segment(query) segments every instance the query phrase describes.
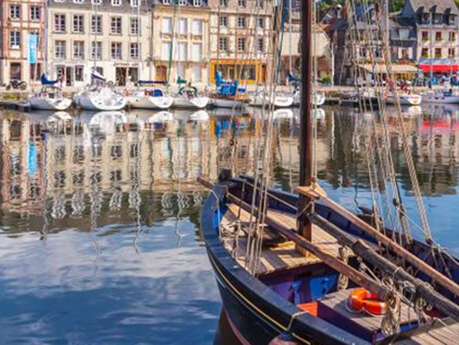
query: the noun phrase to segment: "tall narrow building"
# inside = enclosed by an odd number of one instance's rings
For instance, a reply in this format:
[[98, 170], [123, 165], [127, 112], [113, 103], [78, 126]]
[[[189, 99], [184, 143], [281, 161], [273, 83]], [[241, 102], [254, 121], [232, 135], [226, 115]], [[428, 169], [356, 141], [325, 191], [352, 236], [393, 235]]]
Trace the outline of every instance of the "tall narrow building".
[[153, 58], [155, 65], [155, 80], [160, 81], [167, 81], [173, 85], [180, 77], [196, 85], [207, 85], [208, 77], [209, 49], [209, 38], [208, 34], [210, 11], [207, 0], [154, 0], [153, 11], [153, 43], [158, 46], [154, 50]]
[[45, 0], [30, 0], [26, 1], [12, 0], [1, 0], [0, 5], [0, 84], [7, 84], [12, 80], [24, 80], [30, 85], [30, 80], [38, 80], [43, 66], [43, 45], [45, 17], [44, 14]]
[[91, 71], [95, 69], [105, 76], [105, 78], [119, 86], [124, 86], [135, 82], [140, 79], [151, 79], [150, 73], [152, 65], [151, 14], [151, 2], [146, 0], [49, 0], [48, 13], [48, 53], [52, 68], [50, 72], [53, 77], [62, 79], [65, 86], [80, 87], [89, 82]]
[[209, 5], [211, 9], [210, 40], [211, 57], [210, 62], [210, 84], [215, 83], [215, 73], [219, 69], [224, 79], [239, 80], [243, 84], [265, 83], [268, 78], [268, 64], [272, 56], [270, 52], [270, 39], [272, 32], [272, 19], [273, 9], [271, 1], [263, 0], [209, 0]]

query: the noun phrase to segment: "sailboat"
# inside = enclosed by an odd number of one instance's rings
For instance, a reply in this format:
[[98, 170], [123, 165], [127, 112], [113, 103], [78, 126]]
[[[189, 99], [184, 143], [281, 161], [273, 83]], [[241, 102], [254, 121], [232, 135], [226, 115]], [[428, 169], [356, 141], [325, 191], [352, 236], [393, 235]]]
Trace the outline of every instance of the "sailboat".
[[84, 90], [74, 96], [74, 101], [76, 105], [84, 110], [97, 111], [116, 111], [124, 109], [126, 107], [127, 103], [125, 96], [115, 90], [114, 86], [107, 82], [105, 78], [96, 71], [94, 69], [91, 73], [91, 84]]
[[186, 84], [180, 87], [175, 97], [174, 96], [174, 101], [173, 105], [175, 108], [188, 109], [204, 109], [208, 106], [210, 101], [209, 97], [201, 95], [198, 91], [196, 87], [193, 86], [189, 83], [179, 77], [178, 84]]
[[42, 87], [39, 92], [32, 94], [29, 98], [29, 102], [32, 109], [42, 110], [59, 111], [64, 111], [68, 109], [72, 104], [72, 100], [65, 97], [61, 88], [57, 86], [58, 80], [48, 80], [44, 73], [41, 77], [41, 81]]
[[[72, 104], [72, 100], [65, 97], [61, 88], [57, 85], [59, 80], [49, 80], [44, 72], [41, 76], [40, 81], [42, 85], [41, 89], [38, 92], [31, 95], [28, 100], [32, 109], [56, 111], [66, 111]], [[42, 50], [44, 51], [46, 71], [48, 67], [48, 47], [47, 34], [48, 12], [45, 3], [45, 25], [43, 45]]]
[[302, 5], [302, 74], [302, 88], [300, 128], [300, 186], [296, 195], [267, 188], [263, 178], [235, 177], [230, 170], [222, 170], [216, 185], [200, 178], [201, 183], [212, 190], [202, 208], [201, 217], [201, 230], [229, 323], [239, 341], [244, 344], [258, 345], [291, 343], [304, 344], [456, 344], [459, 337], [459, 269], [457, 259], [441, 250], [436, 251], [430, 242], [422, 242], [396, 233], [389, 229], [378, 230], [364, 214], [357, 216], [330, 199], [314, 181], [312, 164], [313, 140], [311, 101], [312, 59], [310, 55], [312, 19], [312, 0], [303, 0]]
[[127, 98], [127, 102], [130, 108], [135, 108], [144, 109], [165, 110], [169, 109], [174, 103], [174, 98], [166, 93], [163, 88], [156, 86], [159, 84], [164, 84], [164, 82], [150, 81], [138, 81], [138, 87], [132, 91], [132, 92]]

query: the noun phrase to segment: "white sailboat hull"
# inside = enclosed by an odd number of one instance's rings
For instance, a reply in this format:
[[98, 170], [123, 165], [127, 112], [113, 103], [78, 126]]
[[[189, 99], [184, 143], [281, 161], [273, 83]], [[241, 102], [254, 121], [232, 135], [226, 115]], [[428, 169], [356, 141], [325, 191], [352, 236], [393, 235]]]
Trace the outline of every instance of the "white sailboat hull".
[[425, 95], [423, 99], [424, 102], [427, 103], [448, 104], [459, 104], [459, 95], [446, 96], [434, 95]]
[[[325, 94], [322, 92], [314, 92], [312, 95], [312, 104], [315, 106], [321, 106], [325, 104], [326, 98]], [[300, 93], [296, 93], [294, 96], [294, 106], [300, 106], [301, 101], [301, 97]]]
[[[416, 106], [420, 105], [422, 102], [422, 97], [423, 96], [417, 95], [400, 94], [399, 96], [401, 105]], [[386, 103], [389, 104], [395, 104], [395, 97], [390, 95], [387, 99]]]
[[211, 103], [214, 107], [221, 108], [241, 108], [245, 106], [245, 103], [240, 101], [228, 99], [214, 98], [211, 99]]
[[57, 111], [64, 111], [68, 109], [72, 104], [72, 100], [67, 98], [54, 98], [35, 96], [36, 95], [29, 97], [29, 102], [32, 109], [42, 110]]
[[267, 97], [264, 97], [259, 95], [254, 97], [250, 105], [258, 107], [267, 106], [273, 105], [276, 108], [288, 108], [293, 106], [294, 102], [294, 101], [293, 97], [289, 96], [275, 96], [273, 100], [271, 100]]
[[121, 110], [125, 108], [127, 104], [126, 98], [110, 89], [99, 89], [101, 90], [89, 91], [85, 91], [80, 94], [76, 95], [74, 99], [76, 104], [80, 107], [85, 110], [98, 111], [116, 111]]
[[145, 109], [164, 110], [168, 109], [173, 105], [174, 101], [173, 97], [167, 96], [159, 96], [155, 97], [151, 96], [134, 96], [136, 95], [128, 97], [127, 101], [129, 106], [133, 108], [140, 109]]
[[201, 96], [189, 98], [185, 96], [179, 96], [175, 98], [174, 97], [174, 101], [173, 106], [177, 108], [188, 109], [202, 109], [206, 108], [209, 104], [210, 100], [208, 97], [199, 97]]

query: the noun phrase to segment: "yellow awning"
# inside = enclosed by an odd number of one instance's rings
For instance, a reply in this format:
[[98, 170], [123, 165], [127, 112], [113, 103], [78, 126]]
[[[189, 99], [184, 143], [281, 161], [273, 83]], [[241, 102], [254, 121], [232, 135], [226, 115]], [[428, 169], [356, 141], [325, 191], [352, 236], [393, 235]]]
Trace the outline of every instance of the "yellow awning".
[[[396, 74], [413, 73], [417, 73], [419, 69], [415, 66], [407, 64], [392, 64], [392, 73]], [[362, 64], [364, 65], [359, 65], [359, 67], [370, 73], [383, 74], [387, 74], [386, 64], [376, 64], [373, 68], [373, 64]]]

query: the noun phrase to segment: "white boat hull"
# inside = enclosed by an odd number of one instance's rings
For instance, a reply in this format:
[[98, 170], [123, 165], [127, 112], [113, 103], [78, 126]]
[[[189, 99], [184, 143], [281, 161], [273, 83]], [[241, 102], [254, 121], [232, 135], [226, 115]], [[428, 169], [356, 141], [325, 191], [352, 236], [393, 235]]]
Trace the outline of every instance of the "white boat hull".
[[29, 102], [32, 109], [42, 110], [57, 111], [64, 111], [68, 109], [72, 104], [72, 100], [67, 98], [57, 98], [57, 99], [45, 97], [36, 96], [32, 96], [29, 98]]
[[211, 99], [211, 103], [214, 107], [221, 108], [243, 108], [245, 105], [245, 103], [240, 101], [227, 99], [213, 98]]
[[155, 97], [151, 96], [134, 96], [136, 95], [128, 97], [127, 101], [129, 106], [133, 108], [140, 109], [145, 109], [164, 110], [168, 109], [173, 105], [174, 101], [173, 97], [167, 96], [159, 96]]
[[96, 111], [116, 111], [124, 109], [127, 105], [127, 101], [125, 97], [115, 92], [110, 89], [100, 89], [102, 90], [89, 91], [85, 91], [80, 94], [77, 94], [74, 99], [76, 104], [80, 107], [85, 110]]
[[427, 95], [423, 97], [423, 101], [426, 103], [446, 104], [459, 104], [459, 95], [447, 96]]
[[199, 97], [201, 96], [189, 98], [185, 96], [179, 96], [175, 98], [174, 97], [174, 101], [173, 106], [177, 108], [188, 109], [204, 109], [209, 105], [210, 99], [207, 97]]
[[[401, 105], [416, 106], [420, 105], [422, 102], [422, 96], [418, 95], [414, 95], [400, 94], [399, 96]], [[390, 95], [387, 99], [386, 103], [389, 104], [395, 104], [395, 97]]]
[[[317, 106], [321, 106], [325, 104], [326, 98], [324, 93], [322, 92], [314, 92], [312, 96], [312, 105]], [[300, 96], [301, 97], [300, 93], [296, 93], [293, 98], [294, 98], [294, 106], [300, 106], [301, 100]]]
[[289, 96], [275, 96], [273, 100], [269, 100], [267, 96], [264, 100], [262, 96], [257, 96], [251, 101], [250, 105], [258, 107], [267, 106], [273, 105], [276, 108], [288, 108], [293, 106], [294, 102], [294, 101], [293, 97]]

